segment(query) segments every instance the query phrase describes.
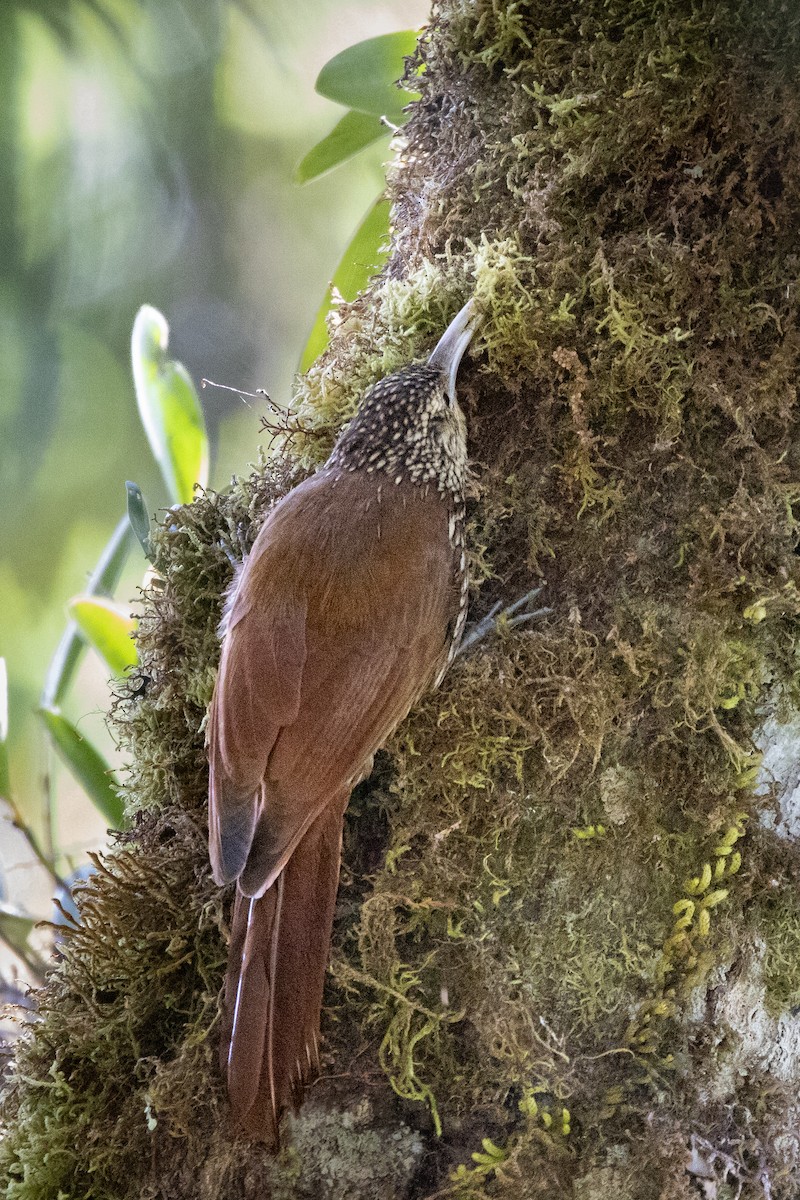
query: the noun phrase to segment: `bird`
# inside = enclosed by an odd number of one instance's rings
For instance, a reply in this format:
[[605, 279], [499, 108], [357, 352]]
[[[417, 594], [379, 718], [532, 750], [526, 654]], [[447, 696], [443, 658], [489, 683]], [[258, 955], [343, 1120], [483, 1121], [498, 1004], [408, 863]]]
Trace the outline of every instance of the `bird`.
[[279, 1149], [281, 1114], [290, 1107], [297, 1113], [306, 1088], [320, 1070], [320, 1018], [338, 885], [344, 812], [353, 788], [371, 772], [373, 756], [424, 693], [440, 683], [458, 648], [468, 611], [468, 577], [465, 538], [466, 422], [456, 396], [456, 372], [478, 322], [473, 299], [456, 314], [427, 360], [407, 365], [369, 388], [324, 465], [272, 506], [229, 590], [221, 626], [221, 658], [206, 725], [209, 766], [209, 852], [214, 881], [220, 886], [236, 882], [222, 1010], [220, 1061], [237, 1133]]

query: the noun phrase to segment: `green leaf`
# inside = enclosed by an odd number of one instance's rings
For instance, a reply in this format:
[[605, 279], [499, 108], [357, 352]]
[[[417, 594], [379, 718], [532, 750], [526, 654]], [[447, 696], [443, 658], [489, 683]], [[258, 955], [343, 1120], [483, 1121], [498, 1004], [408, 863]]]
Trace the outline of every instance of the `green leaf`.
[[153, 552], [150, 537], [150, 519], [141, 489], [135, 482], [126, 481], [127, 514], [130, 525], [148, 560], [153, 561]]
[[[68, 690], [86, 644], [76, 622], [70, 621], [64, 633], [49, 666], [40, 702], [43, 709], [57, 707], [62, 701]], [[118, 581], [130, 551], [132, 543], [132, 533], [127, 516], [122, 518], [119, 522], [88, 582], [86, 594], [93, 595], [111, 593]]]
[[10, 785], [7, 742], [8, 734], [8, 692], [7, 671], [5, 658], [0, 657], [0, 798], [7, 799], [10, 794]]
[[121, 828], [124, 817], [124, 807], [117, 791], [115, 778], [106, 760], [58, 709], [41, 707], [38, 712], [51, 735], [58, 752], [97, 808], [112, 827]]
[[322, 68], [315, 85], [318, 93], [348, 107], [379, 116], [386, 115], [397, 122], [402, 120], [404, 107], [417, 97], [419, 93], [410, 93], [395, 87], [405, 71], [404, 58], [415, 51], [419, 33], [413, 30], [405, 30], [364, 40], [340, 52]]
[[187, 371], [181, 364], [166, 358], [170, 329], [162, 314], [146, 304], [139, 311], [134, 322], [131, 345], [134, 382], [141, 420], [173, 503], [183, 504], [191, 502], [195, 484], [205, 487], [208, 481], [209, 450], [204, 418], [197, 394]]
[[389, 231], [390, 205], [388, 200], [381, 198], [370, 209], [347, 248], [338, 266], [318, 312], [310, 335], [301, 358], [299, 370], [304, 373], [328, 344], [326, 317], [332, 306], [334, 293], [339, 293], [346, 300], [353, 300], [382, 265], [388, 255], [388, 249], [384, 248], [388, 242]]
[[297, 166], [295, 174], [296, 181], [301, 184], [317, 178], [355, 155], [367, 146], [390, 133], [388, 127], [374, 114], [351, 110], [337, 124], [332, 131], [309, 151]]
[[132, 637], [137, 624], [126, 609], [107, 598], [83, 595], [75, 598], [69, 604], [69, 611], [86, 639], [105, 660], [112, 674], [123, 678], [138, 663], [138, 656]]
[[5, 941], [24, 957], [29, 949], [27, 944], [29, 935], [36, 925], [36, 920], [15, 907], [0, 901], [0, 931]]

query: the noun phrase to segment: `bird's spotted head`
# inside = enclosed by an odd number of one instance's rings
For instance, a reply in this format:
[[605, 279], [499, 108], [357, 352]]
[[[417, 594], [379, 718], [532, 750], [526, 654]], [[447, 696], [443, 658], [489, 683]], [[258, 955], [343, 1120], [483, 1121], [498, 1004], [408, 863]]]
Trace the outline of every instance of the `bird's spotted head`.
[[443, 493], [459, 498], [463, 493], [467, 464], [465, 419], [456, 399], [455, 380], [459, 363], [474, 330], [471, 301], [451, 323], [427, 363], [410, 365], [381, 380], [367, 391], [354, 417], [341, 434], [327, 465], [332, 467], [378, 473], [392, 481], [435, 486]]
[[384, 475], [393, 480], [438, 486], [441, 491], [461, 494], [466, 466], [466, 427], [463, 414], [455, 398], [451, 400], [441, 371], [426, 364], [409, 366], [381, 380], [367, 391], [357, 412], [340, 437], [329, 460], [329, 465]]

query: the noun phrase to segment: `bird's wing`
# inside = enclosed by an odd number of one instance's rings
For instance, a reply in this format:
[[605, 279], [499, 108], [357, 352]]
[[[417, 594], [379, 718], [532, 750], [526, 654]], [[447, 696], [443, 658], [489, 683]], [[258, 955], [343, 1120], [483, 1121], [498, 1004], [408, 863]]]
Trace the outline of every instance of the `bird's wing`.
[[305, 636], [305, 606], [300, 596], [278, 610], [274, 604], [265, 614], [253, 612], [254, 601], [244, 573], [230, 613], [208, 724], [209, 782], [209, 842], [213, 876], [219, 885], [232, 881], [241, 873], [249, 853], [258, 812], [260, 790], [270, 752], [282, 726], [293, 723], [299, 711], [301, 678], [306, 655]]
[[226, 641], [210, 713], [208, 737], [210, 770], [209, 803], [210, 853], [214, 878], [220, 885], [235, 879], [241, 871], [249, 852], [258, 811], [259, 792], [270, 752], [282, 726], [295, 720], [299, 709], [300, 685], [305, 654], [305, 612], [299, 607], [268, 624], [255, 620], [246, 623], [242, 636], [232, 635]]
[[[312, 493], [295, 501], [304, 504], [305, 527], [317, 531], [297, 581], [250, 591], [245, 573], [231, 616], [210, 725], [212, 847], [215, 875], [222, 880], [238, 875], [240, 887], [247, 895], [260, 895], [273, 881], [306, 831], [331, 797], [356, 781], [365, 764], [427, 686], [444, 653], [452, 602], [452, 554], [444, 509], [438, 497], [423, 497], [417, 488], [390, 493], [389, 502], [359, 508], [346, 491], [358, 481], [338, 480], [332, 499], [322, 481]], [[282, 564], [303, 558], [294, 522], [288, 521], [286, 538], [294, 531], [294, 542], [284, 546], [279, 529], [271, 530], [272, 544], [261, 548], [260, 576], [278, 579]], [[337, 537], [330, 537], [327, 503], [336, 503]], [[246, 867], [241, 854], [252, 839]]]
[[406, 714], [430, 678], [441, 657], [444, 628], [439, 628], [434, 637], [426, 630], [404, 647], [392, 641], [391, 623], [387, 622], [382, 637], [364, 644], [309, 637], [309, 655], [303, 677], [300, 710], [296, 721], [281, 729], [271, 753], [262, 792], [261, 805], [246, 866], [238, 882], [245, 894], [259, 895], [273, 883], [307, 829], [342, 787], [349, 791], [357, 783], [371, 757]]

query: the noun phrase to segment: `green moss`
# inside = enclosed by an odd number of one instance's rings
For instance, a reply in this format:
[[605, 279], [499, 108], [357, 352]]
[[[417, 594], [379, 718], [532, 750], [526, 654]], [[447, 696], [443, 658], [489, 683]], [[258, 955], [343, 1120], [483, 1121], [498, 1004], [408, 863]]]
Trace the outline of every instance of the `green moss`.
[[[203, 1119], [203, 1105], [198, 1106], [198, 1081], [207, 1071], [212, 1054], [209, 1035], [216, 1019], [218, 981], [222, 958], [218, 933], [219, 897], [206, 880], [196, 880], [199, 832], [185, 815], [176, 811], [141, 830], [140, 851], [121, 850], [109, 867], [98, 861], [98, 872], [78, 895], [82, 924], [64, 941], [63, 954], [40, 1005], [41, 1024], [18, 1052], [16, 1072], [6, 1104], [15, 1119], [15, 1134], [5, 1137], [0, 1154], [9, 1200], [46, 1196], [105, 1197], [129, 1196], [143, 1156], [149, 1156], [154, 1140], [148, 1121], [157, 1117], [175, 1133]], [[171, 1061], [169, 1091], [158, 1087], [163, 1062]], [[178, 897], [193, 895], [192, 904], [181, 905]]]

